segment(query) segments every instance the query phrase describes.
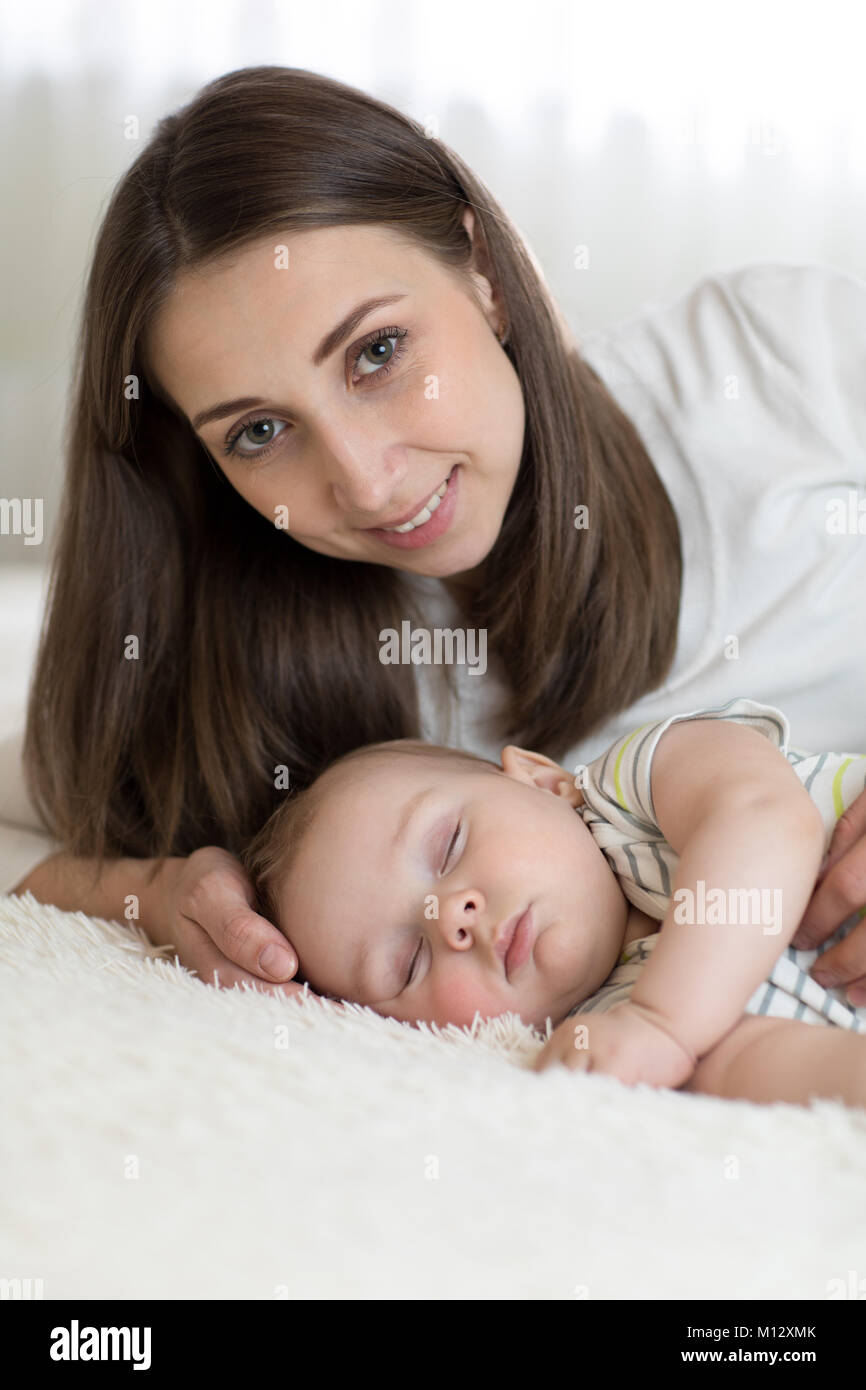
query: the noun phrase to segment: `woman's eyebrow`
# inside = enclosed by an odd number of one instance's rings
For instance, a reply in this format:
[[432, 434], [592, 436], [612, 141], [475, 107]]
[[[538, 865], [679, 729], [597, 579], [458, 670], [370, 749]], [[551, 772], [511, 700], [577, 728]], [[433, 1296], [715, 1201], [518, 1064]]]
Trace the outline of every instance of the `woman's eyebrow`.
[[[369, 314], [377, 309], [405, 299], [406, 293], [368, 298], [354, 307], [344, 319], [326, 334], [312, 356], [313, 365], [318, 367], [335, 352]], [[264, 398], [243, 397], [217, 404], [198, 413], [192, 419], [192, 428], [197, 431], [205, 425], [242, 410], [251, 409], [266, 404]]]
[[314, 366], [320, 366], [351, 334], [370, 313], [377, 309], [399, 301], [407, 297], [405, 292], [386, 296], [374, 297], [361, 302], [333, 329], [325, 336], [314, 353], [312, 360]]

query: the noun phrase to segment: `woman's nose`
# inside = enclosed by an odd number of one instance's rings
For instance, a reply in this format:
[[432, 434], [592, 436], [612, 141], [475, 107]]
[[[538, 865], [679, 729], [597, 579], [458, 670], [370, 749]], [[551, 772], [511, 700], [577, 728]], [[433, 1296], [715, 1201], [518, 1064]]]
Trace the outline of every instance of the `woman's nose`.
[[383, 446], [381, 441], [367, 435], [349, 436], [343, 434], [327, 442], [327, 458], [325, 473], [337, 506], [352, 519], [370, 518], [371, 525], [384, 518], [395, 509], [404, 490], [403, 484], [408, 472], [405, 447], [401, 446]]

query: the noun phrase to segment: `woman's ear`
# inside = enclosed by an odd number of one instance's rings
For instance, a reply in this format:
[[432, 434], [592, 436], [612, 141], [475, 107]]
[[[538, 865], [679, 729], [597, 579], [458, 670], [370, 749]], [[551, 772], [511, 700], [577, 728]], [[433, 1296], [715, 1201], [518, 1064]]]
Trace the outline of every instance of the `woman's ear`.
[[487, 319], [493, 333], [498, 337], [500, 324], [503, 317], [507, 319], [501, 297], [495, 282], [487, 246], [480, 228], [476, 226], [475, 215], [468, 206], [460, 219], [473, 245], [473, 258], [470, 276], [475, 286], [478, 302]]
[[575, 807], [583, 803], [583, 794], [574, 784], [573, 780], [562, 767], [544, 755], [509, 744], [502, 750], [501, 761], [503, 771], [514, 779], [562, 797]]

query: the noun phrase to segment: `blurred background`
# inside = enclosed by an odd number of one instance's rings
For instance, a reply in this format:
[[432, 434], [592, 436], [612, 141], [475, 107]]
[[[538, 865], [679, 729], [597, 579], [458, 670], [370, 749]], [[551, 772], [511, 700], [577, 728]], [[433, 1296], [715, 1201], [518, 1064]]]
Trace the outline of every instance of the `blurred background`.
[[[309, 68], [366, 89], [418, 119], [473, 167], [517, 224], [577, 337], [673, 296], [709, 272], [760, 260], [831, 263], [866, 278], [866, 12], [858, 0], [826, 0], [820, 7], [780, 0], [661, 0], [650, 6], [631, 0], [537, 0], [531, 5], [480, 0], [326, 1], [305, 5], [290, 0], [53, 0], [6, 0], [0, 21], [0, 146], [4, 258], [0, 394], [0, 498], [43, 498], [43, 540], [28, 546], [23, 535], [0, 534], [5, 619], [0, 724], [7, 695], [18, 703], [28, 657], [8, 634], [32, 643], [62, 478], [65, 414], [82, 288], [97, 226], [115, 183], [146, 142], [158, 118], [186, 102], [209, 79], [240, 66], [267, 63]], [[131, 115], [138, 120], [138, 138], [129, 139]]]

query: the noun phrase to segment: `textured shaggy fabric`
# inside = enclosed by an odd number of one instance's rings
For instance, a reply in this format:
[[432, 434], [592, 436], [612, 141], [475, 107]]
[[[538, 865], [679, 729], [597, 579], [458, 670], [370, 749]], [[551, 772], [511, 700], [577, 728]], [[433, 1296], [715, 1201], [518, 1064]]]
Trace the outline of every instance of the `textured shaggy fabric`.
[[344, 1012], [311, 996], [284, 1001], [252, 990], [214, 990], [146, 942], [135, 928], [41, 905], [28, 895], [0, 897], [0, 1013], [2, 1017], [2, 1157], [0, 1277], [43, 1280], [44, 1298], [440, 1299], [827, 1298], [852, 1269], [866, 1275], [866, 1112], [833, 1103], [761, 1106], [655, 1090], [557, 1068], [538, 1074], [526, 1070], [542, 1040], [512, 1014], [465, 1029], [414, 1028], [355, 1006]]

